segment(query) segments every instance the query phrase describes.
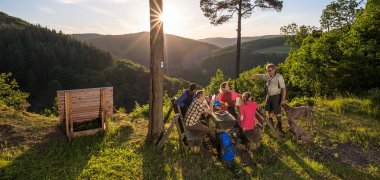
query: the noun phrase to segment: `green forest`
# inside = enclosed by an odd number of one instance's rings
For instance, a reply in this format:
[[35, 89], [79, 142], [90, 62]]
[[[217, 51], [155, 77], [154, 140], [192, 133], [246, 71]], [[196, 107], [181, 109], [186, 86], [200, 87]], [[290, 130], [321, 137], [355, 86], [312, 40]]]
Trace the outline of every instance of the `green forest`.
[[[129, 60], [112, 57], [108, 52], [104, 51], [80, 41], [70, 36], [54, 30], [50, 30], [39, 25], [33, 25], [19, 19], [0, 13], [0, 72], [12, 73], [12, 78], [16, 79], [20, 86], [21, 90], [30, 93], [29, 101], [31, 105], [31, 110], [36, 111], [40, 111], [45, 108], [53, 106], [57, 90], [112, 86], [115, 88], [115, 105], [118, 107], [123, 107], [129, 110], [133, 108], [136, 102], [143, 104], [148, 103], [149, 75], [148, 71], [145, 67], [136, 64]], [[165, 80], [165, 90], [171, 95], [175, 94], [178, 90], [188, 85], [187, 81], [167, 77]]]

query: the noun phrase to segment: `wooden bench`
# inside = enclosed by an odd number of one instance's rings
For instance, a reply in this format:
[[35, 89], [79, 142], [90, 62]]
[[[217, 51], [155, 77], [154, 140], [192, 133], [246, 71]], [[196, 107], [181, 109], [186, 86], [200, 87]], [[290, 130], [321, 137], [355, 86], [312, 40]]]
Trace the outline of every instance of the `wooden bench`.
[[179, 117], [177, 121], [176, 120], [176, 125], [178, 130], [179, 138], [181, 144], [186, 147], [195, 147], [193, 146], [199, 147], [201, 144], [203, 140], [202, 133], [198, 131], [191, 131], [185, 128], [185, 120], [183, 116], [181, 111], [180, 106], [174, 103], [176, 99], [174, 98], [170, 101], [172, 101], [172, 104], [175, 114], [179, 114]]
[[176, 99], [177, 98], [172, 98], [171, 101], [172, 105], [165, 117], [164, 122], [162, 123], [166, 124], [171, 113], [174, 110], [175, 113], [173, 121], [172, 121], [170, 126], [167, 131], [163, 133], [162, 138], [159, 139], [157, 146], [160, 150], [162, 148], [165, 142], [173, 128], [174, 124], [176, 125], [178, 132], [178, 136], [180, 144], [187, 149], [191, 148], [192, 147], [200, 147], [201, 143], [202, 143], [203, 139], [202, 133], [198, 131], [191, 131], [185, 128], [185, 124], [184, 117], [183, 117], [179, 106], [174, 103]]
[[[72, 138], [83, 135], [89, 135], [94, 134], [100, 131], [106, 132], [108, 125], [108, 117], [113, 114], [113, 87], [103, 87], [101, 88], [81, 89], [57, 91], [57, 97], [59, 116], [60, 120], [64, 121], [66, 126], [66, 132], [69, 142]], [[81, 131], [74, 131], [74, 123], [79, 123], [91, 121], [101, 119], [101, 127], [93, 129]]]

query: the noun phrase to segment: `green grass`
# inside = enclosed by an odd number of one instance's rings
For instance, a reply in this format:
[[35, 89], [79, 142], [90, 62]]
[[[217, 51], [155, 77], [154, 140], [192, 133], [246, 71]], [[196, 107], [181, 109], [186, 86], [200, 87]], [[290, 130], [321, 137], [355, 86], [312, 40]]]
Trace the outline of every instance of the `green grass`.
[[[317, 131], [313, 134], [307, 131], [312, 137], [314, 142], [309, 145], [300, 145], [291, 140], [291, 135], [286, 135], [284, 143], [277, 141], [271, 133], [263, 135], [262, 145], [258, 150], [246, 153], [244, 157], [237, 156], [233, 164], [229, 166], [219, 160], [214, 156], [204, 156], [200, 154], [189, 153], [179, 146], [176, 132], [172, 133], [163, 150], [157, 150], [144, 144], [144, 140], [147, 133], [147, 122], [142, 118], [132, 121], [130, 116], [119, 112], [111, 119], [109, 133], [76, 138], [71, 143], [67, 142], [59, 123], [58, 119], [45, 117], [29, 113], [23, 113], [4, 107], [0, 108], [0, 127], [12, 126], [12, 131], [15, 142], [7, 142], [6, 146], [0, 137], [1, 147], [0, 152], [0, 179], [253, 179], [273, 179], [277, 178], [286, 179], [380, 179], [379, 165], [372, 162], [360, 162], [355, 164], [356, 159], [346, 154], [345, 147], [360, 150], [359, 157], [367, 155], [380, 147], [380, 125], [379, 120], [362, 113], [337, 111], [329, 104], [333, 101], [322, 101], [323, 105], [316, 103], [314, 117]], [[297, 121], [301, 127], [306, 128], [306, 122], [301, 119]], [[347, 163], [344, 158], [347, 158], [354, 163]]]

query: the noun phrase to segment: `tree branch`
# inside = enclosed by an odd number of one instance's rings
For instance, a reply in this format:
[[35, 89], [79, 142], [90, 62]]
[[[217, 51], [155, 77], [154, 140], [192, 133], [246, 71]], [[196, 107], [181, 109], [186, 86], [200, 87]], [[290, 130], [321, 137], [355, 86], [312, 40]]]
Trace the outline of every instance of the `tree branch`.
[[257, 5], [255, 5], [250, 8], [244, 11], [242, 14], [243, 15], [248, 12], [252, 10], [257, 7], [259, 6]]

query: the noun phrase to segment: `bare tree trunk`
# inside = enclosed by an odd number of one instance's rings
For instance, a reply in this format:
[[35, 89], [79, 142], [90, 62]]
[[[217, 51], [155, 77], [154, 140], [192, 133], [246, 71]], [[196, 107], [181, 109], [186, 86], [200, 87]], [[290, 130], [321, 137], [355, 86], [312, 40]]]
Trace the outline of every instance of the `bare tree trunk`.
[[150, 86], [149, 109], [149, 122], [147, 138], [147, 143], [154, 143], [162, 132], [163, 126], [162, 120], [163, 114], [163, 80], [164, 45], [163, 23], [160, 19], [160, 15], [162, 14], [163, 5], [162, 0], [150, 0], [150, 28], [151, 26], [150, 35], [150, 53], [151, 57], [150, 64]]
[[242, 0], [239, 1], [238, 16], [238, 20], [237, 37], [237, 42], [236, 47], [237, 45], [236, 53], [236, 57], [235, 74], [235, 91], [238, 91], [238, 85], [237, 87], [238, 81], [238, 80], [240, 72], [240, 58], [241, 40], [241, 26], [242, 8]]

